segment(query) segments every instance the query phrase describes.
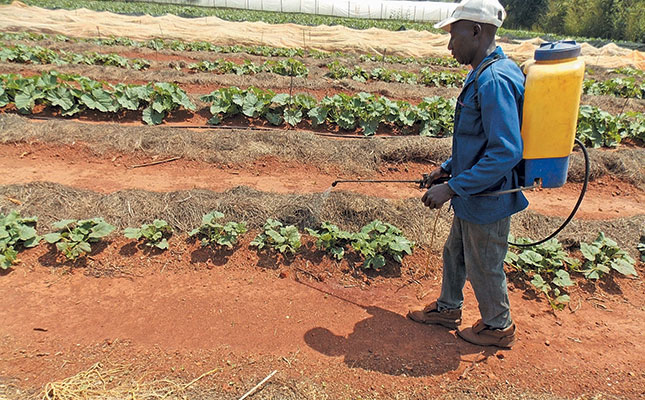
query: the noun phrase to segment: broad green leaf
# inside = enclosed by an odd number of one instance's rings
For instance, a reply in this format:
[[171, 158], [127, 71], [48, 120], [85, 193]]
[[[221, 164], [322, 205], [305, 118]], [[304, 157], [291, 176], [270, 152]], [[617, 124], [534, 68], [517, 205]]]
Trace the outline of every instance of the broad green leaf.
[[271, 124], [277, 126], [281, 125], [284, 120], [282, 116], [282, 115], [272, 112], [267, 112], [264, 116]]
[[289, 104], [290, 98], [289, 94], [284, 93], [282, 94], [278, 94], [274, 96], [271, 100], [271, 102], [276, 104], [280, 106], [283, 106]]
[[91, 252], [91, 245], [87, 242], [80, 242], [77, 247], [78, 250], [84, 253], [88, 253]]
[[46, 242], [51, 244], [54, 243], [59, 242], [57, 241], [61, 240], [62, 236], [60, 233], [56, 232], [52, 233], [46, 234], [43, 236], [43, 238]]
[[53, 227], [60, 230], [67, 228], [71, 225], [77, 222], [77, 220], [71, 219], [65, 219], [67, 220], [62, 220], [52, 224], [52, 228]]
[[17, 109], [18, 109], [22, 112], [26, 112], [30, 113], [35, 105], [35, 100], [30, 93], [21, 92], [16, 95], [14, 99], [14, 103]]
[[101, 221], [93, 228], [91, 233], [89, 234], [89, 238], [93, 238], [93, 239], [105, 237], [115, 230], [115, 227], [107, 223], [108, 222]]
[[35, 237], [36, 235], [36, 231], [33, 227], [21, 224], [18, 228], [19, 239], [23, 241], [31, 239]]
[[329, 110], [328, 108], [324, 107], [313, 107], [308, 113], [308, 115], [311, 119], [315, 127], [324, 123], [327, 117]]
[[564, 270], [559, 270], [555, 273], [555, 277], [552, 281], [553, 284], [558, 286], [561, 287], [566, 287], [573, 286], [574, 284], [571, 280], [568, 272]]
[[142, 235], [141, 233], [141, 229], [137, 228], [125, 228], [123, 232], [125, 237], [131, 239], [140, 239]]
[[[144, 108], [142, 118], [145, 123], [149, 125], [158, 125], [162, 123], [165, 116], [165, 112], [157, 112], [151, 106]], [[211, 121], [208, 122], [211, 123]]]
[[545, 282], [541, 275], [537, 274], [536, 273], [531, 281], [531, 284], [539, 290], [545, 293], [548, 293], [551, 289], [549, 285]]
[[285, 109], [284, 112], [284, 118], [287, 123], [292, 126], [294, 126], [301, 122], [302, 118], [302, 111], [299, 109]]
[[615, 260], [611, 261], [611, 267], [618, 272], [626, 276], [637, 276], [637, 273], [634, 267], [634, 262], [631, 263], [623, 258]]

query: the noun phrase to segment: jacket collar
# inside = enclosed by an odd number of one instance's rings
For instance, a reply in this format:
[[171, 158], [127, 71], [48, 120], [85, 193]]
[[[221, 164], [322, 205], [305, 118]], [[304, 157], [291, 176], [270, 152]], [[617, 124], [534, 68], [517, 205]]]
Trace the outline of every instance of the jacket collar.
[[487, 57], [485, 57], [475, 69], [470, 71], [468, 75], [464, 84], [464, 88], [468, 85], [473, 82], [476, 73], [484, 62], [491, 58], [492, 58], [496, 55], [501, 58], [506, 58], [506, 57], [502, 50], [500, 46], [497, 46], [494, 51], [490, 53]]

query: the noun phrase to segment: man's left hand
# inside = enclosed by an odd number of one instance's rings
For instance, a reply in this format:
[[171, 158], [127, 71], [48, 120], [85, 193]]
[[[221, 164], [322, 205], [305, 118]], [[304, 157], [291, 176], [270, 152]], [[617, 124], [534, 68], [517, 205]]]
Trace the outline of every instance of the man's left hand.
[[440, 208], [443, 204], [455, 195], [455, 193], [446, 182], [445, 184], [435, 185], [428, 189], [421, 199], [424, 204], [428, 207], [432, 209]]

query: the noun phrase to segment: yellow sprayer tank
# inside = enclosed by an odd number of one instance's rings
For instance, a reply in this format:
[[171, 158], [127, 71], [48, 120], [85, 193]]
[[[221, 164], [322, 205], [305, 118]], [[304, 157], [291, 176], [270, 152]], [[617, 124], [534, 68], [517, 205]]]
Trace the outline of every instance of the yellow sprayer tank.
[[578, 59], [581, 47], [574, 41], [564, 41], [552, 43], [543, 43], [535, 52], [534, 59], [525, 68], [526, 77], [522, 127], [521, 132], [524, 144], [523, 156], [525, 165], [524, 174], [524, 183], [531, 184], [540, 177], [543, 187], [551, 188], [563, 186], [566, 181], [570, 153], [573, 149], [585, 67], [584, 61]]

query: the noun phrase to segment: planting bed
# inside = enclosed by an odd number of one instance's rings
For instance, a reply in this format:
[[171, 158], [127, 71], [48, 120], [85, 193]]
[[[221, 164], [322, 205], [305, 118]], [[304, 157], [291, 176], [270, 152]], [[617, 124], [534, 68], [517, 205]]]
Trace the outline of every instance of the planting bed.
[[[0, 398], [144, 398], [237, 399], [274, 370], [278, 371], [250, 398], [257, 399], [489, 399], [643, 398], [645, 385], [645, 289], [641, 278], [645, 271], [637, 249], [645, 224], [645, 150], [639, 137], [628, 138], [614, 148], [590, 149], [592, 182], [576, 218], [557, 237], [573, 255], [581, 259], [580, 244], [592, 242], [602, 231], [636, 260], [637, 277], [625, 277], [614, 272], [595, 282], [571, 273], [577, 285], [567, 290], [571, 300], [562, 310], [555, 310], [521, 273], [508, 266], [510, 297], [519, 340], [511, 352], [471, 346], [443, 328], [417, 325], [405, 318], [406, 311], [434, 300], [441, 289], [441, 251], [453, 215], [446, 205], [439, 213], [425, 209], [419, 200], [423, 192], [411, 184], [331, 184], [338, 179], [419, 179], [449, 155], [451, 138], [410, 136], [419, 129], [382, 123], [373, 138], [364, 138], [360, 127], [345, 130], [327, 122], [313, 128], [307, 116], [299, 124], [273, 126], [266, 121], [241, 115], [222, 121], [222, 126], [204, 129], [212, 114], [200, 96], [220, 88], [253, 86], [281, 93], [307, 93], [319, 101], [326, 96], [364, 92], [417, 104], [425, 97], [455, 98], [460, 89], [411, 84], [327, 78], [327, 59], [294, 57], [308, 67], [308, 77], [290, 77], [263, 72], [250, 76], [189, 71], [187, 64], [205, 60], [263, 63], [269, 58], [245, 53], [223, 54], [98, 45], [74, 41], [13, 41], [76, 53], [100, 52], [147, 60], [151, 67], [140, 71], [109, 66], [0, 63], [1, 73], [19, 73], [26, 77], [53, 70], [116, 83], [175, 82], [196, 105], [195, 110], [173, 109], [159, 126], [144, 125], [141, 110], [110, 113], [86, 110], [65, 119], [56, 108], [36, 104], [31, 115], [20, 115], [13, 104], [0, 109], [0, 215], [17, 209], [23, 217], [38, 216], [38, 233], [51, 233], [57, 220], [101, 217], [118, 229], [97, 243], [87, 255], [71, 262], [46, 243], [19, 252], [20, 263], [0, 272], [0, 296], [6, 305], [0, 313]], [[354, 251], [338, 262], [317, 248], [306, 230], [327, 221], [354, 232], [375, 219], [396, 225], [417, 246], [400, 264], [390, 259], [381, 270], [362, 269], [363, 259]], [[530, 208], [512, 218], [512, 234], [519, 237], [542, 238], [559, 226], [574, 204], [582, 185], [583, 164], [580, 152], [573, 153], [568, 182], [563, 188], [529, 192]], [[245, 221], [249, 230], [232, 249], [203, 247], [188, 235], [212, 209], [224, 213], [226, 221]], [[303, 247], [292, 257], [249, 246], [269, 217], [297, 227], [303, 235]], [[165, 252], [123, 237], [122, 229], [152, 222], [162, 218], [176, 230]], [[585, 95], [582, 102], [616, 115], [645, 111], [643, 99]], [[473, 324], [479, 315], [471, 288], [467, 285], [464, 323]], [[352, 56], [337, 56], [344, 64], [370, 70], [386, 65]], [[586, 78], [602, 81], [621, 74], [596, 67]], [[422, 65], [388, 63], [387, 67], [419, 73]], [[462, 68], [429, 66], [433, 71], [459, 72]]]

